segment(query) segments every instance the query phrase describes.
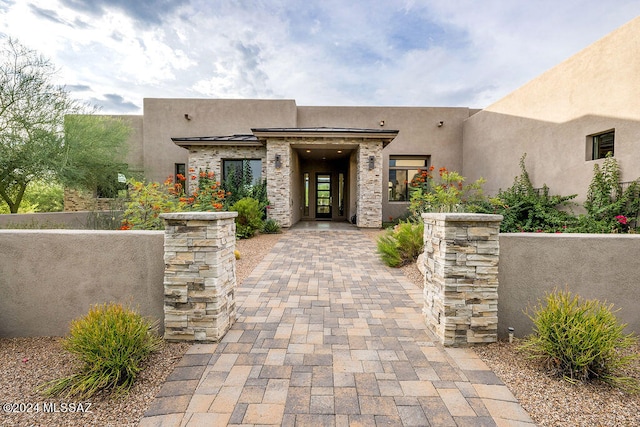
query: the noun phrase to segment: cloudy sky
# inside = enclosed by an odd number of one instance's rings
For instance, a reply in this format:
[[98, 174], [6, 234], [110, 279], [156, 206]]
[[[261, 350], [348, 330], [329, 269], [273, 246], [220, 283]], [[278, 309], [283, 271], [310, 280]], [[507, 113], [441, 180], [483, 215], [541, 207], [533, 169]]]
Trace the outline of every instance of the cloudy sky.
[[639, 0], [221, 0], [0, 0], [0, 37], [11, 37], [49, 58], [59, 69], [58, 79], [77, 98], [99, 105], [104, 113], [141, 114], [143, 97], [210, 98], [289, 98], [301, 105], [463, 106], [483, 108], [640, 14]]

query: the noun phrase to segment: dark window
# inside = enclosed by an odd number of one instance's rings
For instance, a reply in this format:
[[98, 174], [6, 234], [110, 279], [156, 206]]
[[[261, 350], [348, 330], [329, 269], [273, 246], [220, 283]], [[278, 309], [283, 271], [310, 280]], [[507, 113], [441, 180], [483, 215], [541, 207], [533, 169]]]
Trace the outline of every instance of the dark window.
[[223, 180], [227, 180], [232, 173], [236, 178], [240, 177], [244, 174], [250, 174], [252, 186], [261, 182], [262, 166], [262, 161], [259, 159], [230, 159], [228, 160], [223, 160]]
[[181, 188], [180, 191], [185, 191], [186, 179], [186, 165], [183, 163], [176, 163], [175, 166], [175, 174], [174, 183], [176, 184], [180, 184]]
[[592, 136], [592, 160], [604, 158], [610, 153], [612, 157], [614, 154], [614, 137], [615, 131], [611, 131], [607, 132]]
[[410, 181], [423, 170], [429, 167], [429, 156], [391, 156], [389, 162], [389, 174], [388, 191], [389, 201], [410, 201]]

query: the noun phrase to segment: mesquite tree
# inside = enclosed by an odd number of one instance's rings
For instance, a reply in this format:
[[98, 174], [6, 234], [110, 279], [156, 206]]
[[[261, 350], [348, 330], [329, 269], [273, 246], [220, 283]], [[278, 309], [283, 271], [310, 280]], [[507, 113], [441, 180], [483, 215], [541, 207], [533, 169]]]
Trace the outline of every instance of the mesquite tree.
[[77, 187], [95, 186], [111, 180], [115, 169], [122, 169], [128, 127], [122, 121], [102, 116], [87, 116], [65, 121], [65, 117], [72, 115], [86, 115], [96, 110], [73, 99], [64, 87], [55, 84], [56, 69], [50, 61], [32, 50], [9, 38], [4, 38], [0, 47], [0, 198], [7, 203], [12, 213], [17, 212], [27, 187], [34, 180], [53, 180]]

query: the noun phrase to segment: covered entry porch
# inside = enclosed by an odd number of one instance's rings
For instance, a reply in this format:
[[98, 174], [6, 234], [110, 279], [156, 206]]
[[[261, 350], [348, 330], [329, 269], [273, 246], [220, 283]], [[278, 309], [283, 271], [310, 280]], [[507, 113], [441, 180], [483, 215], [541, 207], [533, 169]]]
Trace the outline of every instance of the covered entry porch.
[[350, 221], [359, 227], [378, 228], [382, 227], [382, 149], [396, 137], [399, 131], [390, 130], [339, 128], [322, 128], [280, 128], [252, 129], [253, 133], [266, 147], [267, 194], [271, 205], [269, 217], [275, 219], [284, 227], [290, 227], [302, 220], [327, 221]]

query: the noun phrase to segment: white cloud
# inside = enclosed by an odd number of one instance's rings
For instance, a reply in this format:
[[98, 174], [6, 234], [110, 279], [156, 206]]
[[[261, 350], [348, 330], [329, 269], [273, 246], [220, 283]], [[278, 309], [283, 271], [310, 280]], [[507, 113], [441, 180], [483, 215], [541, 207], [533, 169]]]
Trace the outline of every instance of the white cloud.
[[294, 0], [236, 2], [231, 0], [176, 2], [165, 0], [142, 0], [135, 4], [126, 1], [32, 0], [28, 2], [4, 3], [0, 11], [0, 31], [41, 52], [61, 68], [60, 79], [71, 88], [84, 87], [73, 94], [104, 106], [106, 112], [134, 112], [144, 97], [294, 98], [301, 105], [365, 105], [486, 106], [634, 17], [637, 7], [632, 0], [612, 0], [606, 3], [583, 0], [520, 2], [486, 0], [481, 2], [380, 0], [303, 2]]

